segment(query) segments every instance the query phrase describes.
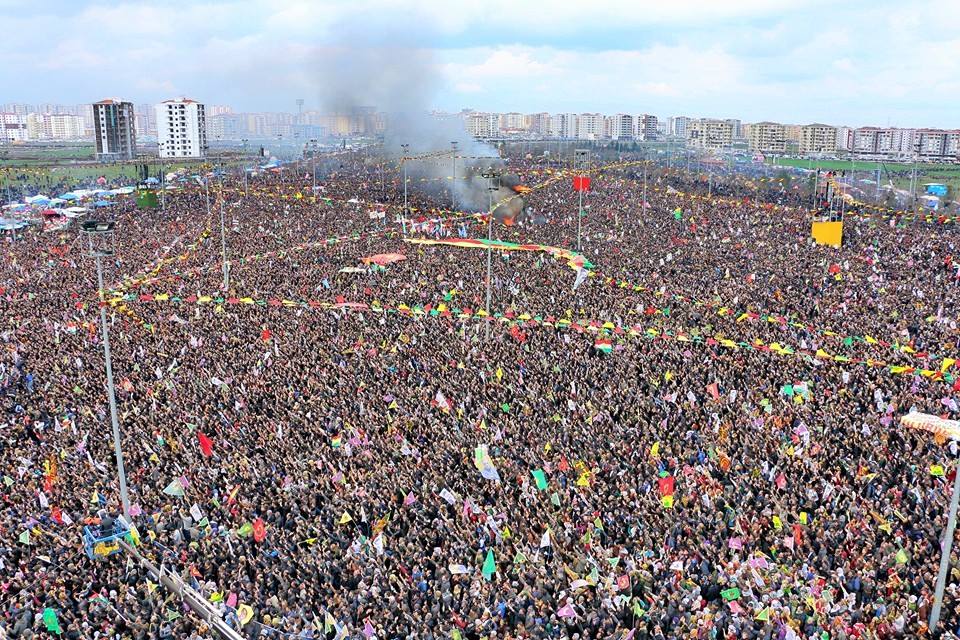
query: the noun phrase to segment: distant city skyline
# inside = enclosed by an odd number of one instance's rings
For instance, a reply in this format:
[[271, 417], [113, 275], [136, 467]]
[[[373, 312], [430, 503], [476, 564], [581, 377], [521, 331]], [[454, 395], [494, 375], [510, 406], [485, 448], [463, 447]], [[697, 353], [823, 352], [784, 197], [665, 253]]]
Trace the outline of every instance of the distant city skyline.
[[[339, 55], [349, 59], [357, 49], [378, 51], [385, 44], [415, 51], [423, 66], [400, 77], [357, 82], [374, 98], [383, 82], [410, 83], [425, 107], [454, 112], [468, 106], [481, 111], [647, 113], [803, 123], [954, 128], [960, 126], [960, 34], [941, 25], [960, 24], [960, 4], [950, 0], [887, 1], [759, 0], [649, 2], [617, 0], [590, 5], [558, 1], [517, 3], [495, 0], [478, 5], [417, 0], [399, 6], [386, 0], [328, 1], [226, 0], [169, 4], [151, 1], [107, 3], [83, 0], [53, 0], [32, 5], [0, 0], [0, 18], [6, 27], [0, 50], [6, 63], [0, 69], [0, 85], [17, 93], [4, 101], [91, 103], [113, 95], [137, 103], [153, 103], [183, 95], [211, 104], [229, 104], [241, 112], [296, 112], [296, 99], [305, 99], [304, 109], [322, 110], [335, 96], [326, 62]], [[368, 101], [383, 110], [392, 106]]]

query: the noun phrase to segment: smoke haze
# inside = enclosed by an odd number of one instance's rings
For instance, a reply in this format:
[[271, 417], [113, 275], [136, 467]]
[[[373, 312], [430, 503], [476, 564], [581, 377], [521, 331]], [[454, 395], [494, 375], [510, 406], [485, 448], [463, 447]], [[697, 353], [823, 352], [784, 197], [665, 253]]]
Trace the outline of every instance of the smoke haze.
[[[495, 148], [468, 135], [459, 117], [439, 117], [429, 113], [433, 99], [444, 85], [444, 78], [430, 51], [405, 43], [406, 34], [378, 32], [374, 40], [366, 29], [343, 24], [334, 29], [338, 41], [322, 49], [317, 69], [320, 100], [326, 113], [348, 114], [361, 107], [373, 107], [387, 115], [387, 127], [384, 137], [384, 151], [390, 156], [399, 159], [403, 154], [403, 144], [409, 144], [408, 155], [413, 156], [444, 152], [447, 156], [407, 162], [407, 174], [412, 187], [421, 188], [435, 196], [448, 194], [450, 182], [454, 182], [458, 208], [485, 212], [488, 208], [487, 180], [478, 175], [489, 167], [504, 168]], [[518, 197], [507, 206], [497, 210], [497, 216], [515, 218], [524, 206]], [[517, 182], [505, 176], [504, 187], [492, 195], [496, 203], [514, 193], [508, 187]], [[457, 181], [446, 180], [453, 174], [452, 141], [457, 141]], [[427, 182], [414, 182], [425, 177]]]

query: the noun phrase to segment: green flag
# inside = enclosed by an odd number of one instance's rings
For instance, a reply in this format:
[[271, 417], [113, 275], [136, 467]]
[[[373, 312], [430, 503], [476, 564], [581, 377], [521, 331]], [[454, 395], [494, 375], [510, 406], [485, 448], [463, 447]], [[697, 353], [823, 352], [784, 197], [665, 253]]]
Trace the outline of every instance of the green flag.
[[237, 530], [237, 534], [242, 537], [246, 537], [250, 535], [253, 531], [253, 527], [250, 522], [246, 522]]
[[504, 403], [501, 405], [501, 409], [503, 413], [510, 413], [510, 404], [508, 403]]
[[682, 219], [682, 215], [683, 215], [682, 211], [679, 207], [674, 210], [673, 214], [676, 221], [677, 220], [678, 221]]
[[482, 568], [482, 574], [485, 580], [490, 581], [493, 575], [496, 571], [496, 564], [493, 551], [491, 548], [488, 552]]
[[49, 607], [44, 609], [42, 616], [42, 619], [48, 632], [54, 633], [58, 635], [62, 635], [62, 630], [55, 610]]
[[560, 500], [559, 496], [555, 491], [551, 496], [551, 503], [555, 506], [559, 507], [560, 505]]
[[905, 550], [901, 548], [897, 553], [895, 557], [897, 564], [907, 564], [909, 559]]
[[518, 551], [515, 556], [513, 560], [513, 564], [524, 564], [527, 560], [526, 556], [522, 552]]
[[729, 602], [730, 601], [739, 599], [741, 597], [741, 593], [739, 589], [734, 587], [721, 591], [721, 595], [724, 600]]
[[20, 544], [30, 545], [30, 535], [29, 530], [26, 530], [20, 534], [19, 539]]
[[13, 478], [7, 475], [4, 475], [3, 479], [4, 483], [7, 487], [10, 487], [14, 485], [14, 481]]
[[545, 490], [547, 487], [547, 483], [544, 472], [540, 469], [532, 470], [532, 476], [534, 477], [536, 485], [539, 490]]

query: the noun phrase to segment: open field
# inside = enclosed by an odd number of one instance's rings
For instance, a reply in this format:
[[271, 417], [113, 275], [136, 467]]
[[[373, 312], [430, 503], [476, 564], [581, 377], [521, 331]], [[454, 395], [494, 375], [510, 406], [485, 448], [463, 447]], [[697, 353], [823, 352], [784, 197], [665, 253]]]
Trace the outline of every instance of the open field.
[[[817, 168], [836, 171], [853, 171], [859, 174], [857, 178], [876, 180], [876, 170], [881, 169], [881, 183], [886, 184], [891, 180], [899, 189], [908, 189], [910, 184], [910, 176], [913, 170], [913, 164], [885, 162], [801, 159], [797, 158], [777, 158], [767, 161], [770, 165], [810, 169]], [[960, 165], [917, 163], [917, 188], [922, 192], [922, 184], [933, 182], [945, 184], [949, 189], [948, 199], [955, 198], [960, 191]]]

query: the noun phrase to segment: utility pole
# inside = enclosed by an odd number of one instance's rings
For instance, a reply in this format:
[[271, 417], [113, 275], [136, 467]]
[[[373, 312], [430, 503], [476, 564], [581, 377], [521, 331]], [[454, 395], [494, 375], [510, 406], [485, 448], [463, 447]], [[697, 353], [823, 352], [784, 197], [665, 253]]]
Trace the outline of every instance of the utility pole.
[[643, 218], [646, 212], [647, 204], [647, 161], [645, 158], [645, 153], [644, 151], [643, 172], [643, 185], [641, 214]]
[[453, 173], [451, 187], [451, 210], [456, 210], [456, 202], [455, 193], [457, 176], [456, 169], [457, 150], [458, 141], [451, 141], [453, 165]]
[[492, 296], [492, 245], [492, 229], [494, 216], [493, 195], [500, 187], [500, 180], [501, 172], [491, 168], [480, 175], [488, 180], [488, 245], [487, 258], [486, 297], [486, 313], [488, 314], [486, 319], [485, 338], [489, 343], [490, 335], [490, 331]]
[[80, 229], [88, 238], [88, 248], [87, 257], [94, 258], [97, 270], [101, 327], [104, 352], [107, 387], [115, 454], [123, 515], [127, 523], [131, 522], [129, 497], [127, 488], [115, 395], [106, 308], [102, 258], [115, 255], [114, 222], [90, 220], [83, 223]]
[[244, 138], [241, 140], [243, 147], [243, 158], [242, 165], [244, 181], [244, 197], [246, 198], [248, 190], [247, 183], [247, 169], [245, 165], [246, 159], [246, 147], [248, 139]]
[[403, 209], [401, 217], [402, 230], [402, 234], [406, 236], [406, 217], [408, 213], [407, 186], [407, 167], [409, 144], [400, 144], [403, 151], [403, 156], [401, 160], [403, 167], [403, 196], [404, 200]]
[[[583, 177], [581, 172], [585, 169], [589, 160], [589, 150], [585, 149], [576, 149], [574, 153], [574, 171], [577, 176]], [[581, 252], [581, 239], [583, 208], [583, 194], [584, 190], [582, 180], [578, 189], [579, 204], [578, 208], [577, 229], [577, 251]]]
[[223, 190], [222, 173], [221, 171], [220, 186], [220, 226], [222, 251], [223, 273], [223, 291], [226, 292], [229, 290], [229, 263], [227, 257], [225, 235], [224, 193]]
[[158, 146], [158, 153], [160, 161], [161, 175], [161, 210], [165, 212], [165, 170], [163, 150], [166, 143], [160, 142]]
[[312, 185], [313, 195], [316, 200], [316, 163], [317, 141], [315, 138], [310, 140], [311, 147], [312, 169], [311, 168], [312, 178]]

